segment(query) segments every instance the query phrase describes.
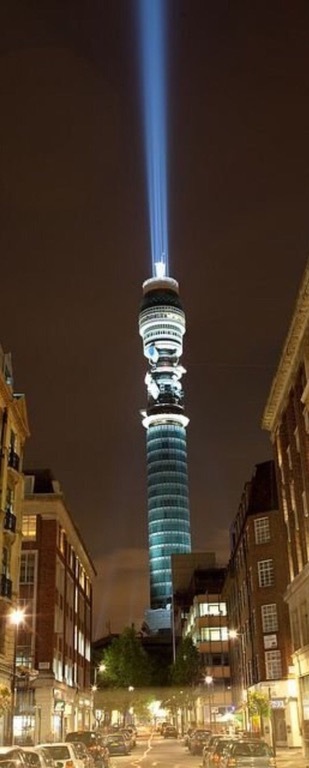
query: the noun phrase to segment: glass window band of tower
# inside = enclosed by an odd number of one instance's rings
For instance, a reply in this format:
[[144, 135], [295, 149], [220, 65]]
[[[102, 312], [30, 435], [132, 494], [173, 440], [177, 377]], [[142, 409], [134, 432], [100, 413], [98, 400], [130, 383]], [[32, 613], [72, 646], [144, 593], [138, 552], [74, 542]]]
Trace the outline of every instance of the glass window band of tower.
[[161, 607], [171, 600], [172, 585], [171, 566], [171, 553], [186, 553], [191, 551], [190, 523], [186, 447], [186, 431], [183, 426], [172, 424], [159, 424], [150, 426], [147, 432], [148, 503], [148, 518], [150, 573], [151, 607]]

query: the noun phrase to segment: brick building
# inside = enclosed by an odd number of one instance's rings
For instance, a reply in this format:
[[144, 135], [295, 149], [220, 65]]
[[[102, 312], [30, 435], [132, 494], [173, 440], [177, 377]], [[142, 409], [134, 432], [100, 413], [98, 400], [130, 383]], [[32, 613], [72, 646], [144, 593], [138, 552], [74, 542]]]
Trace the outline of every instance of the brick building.
[[[291, 673], [291, 641], [288, 610], [284, 598], [288, 580], [288, 557], [285, 525], [279, 510], [274, 461], [268, 461], [257, 465], [252, 480], [245, 485], [238, 511], [231, 527], [231, 553], [224, 593], [226, 597], [230, 630], [236, 630], [236, 637], [230, 640], [231, 673], [234, 704], [243, 714], [245, 728], [251, 726], [247, 704], [248, 692], [261, 691], [271, 702], [273, 731], [271, 735], [278, 745], [300, 746], [295, 682]], [[266, 728], [270, 734], [271, 722], [266, 722]]]
[[18, 629], [16, 648], [17, 707], [14, 722], [14, 732], [19, 741], [43, 741], [47, 739], [61, 740], [68, 730], [91, 727], [93, 722], [90, 672], [91, 656], [92, 582], [96, 572], [71, 516], [59, 484], [48, 470], [29, 471], [25, 472], [25, 493], [22, 528], [23, 537], [20, 576], [20, 607], [24, 608], [25, 617]]
[[[21, 541], [21, 506], [23, 490], [22, 462], [25, 442], [29, 432], [25, 400], [23, 395], [15, 394], [13, 390], [13, 378], [11, 358], [10, 354], [5, 354], [0, 345], [0, 487], [1, 501], [0, 552], [1, 564], [0, 587], [0, 685], [4, 685], [10, 692], [13, 687], [14, 671], [15, 629], [10, 620], [13, 612], [17, 605]], [[0, 717], [0, 743], [11, 741], [12, 713], [11, 707], [5, 716]]]
[[272, 385], [264, 412], [262, 424], [263, 428], [269, 431], [273, 443], [277, 475], [280, 510], [286, 532], [288, 552], [288, 584], [285, 595], [289, 610], [292, 636], [294, 667], [299, 686], [300, 716], [300, 725], [303, 736], [306, 755], [309, 756], [309, 506], [309, 263], [308, 261], [300, 288], [294, 312], [278, 367]]

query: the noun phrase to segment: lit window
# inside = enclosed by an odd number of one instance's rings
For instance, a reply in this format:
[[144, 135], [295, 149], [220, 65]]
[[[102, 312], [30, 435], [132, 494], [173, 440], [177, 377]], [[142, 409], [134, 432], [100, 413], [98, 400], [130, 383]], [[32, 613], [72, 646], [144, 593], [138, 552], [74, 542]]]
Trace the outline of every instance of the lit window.
[[287, 447], [287, 451], [288, 465], [290, 470], [292, 470], [292, 461], [291, 450], [290, 446]]
[[277, 604], [267, 604], [261, 606], [263, 632], [265, 633], [270, 632], [274, 632], [278, 631], [278, 627]]
[[216, 642], [217, 641], [228, 641], [229, 635], [227, 627], [207, 627], [205, 628], [201, 628], [201, 640], [204, 641]]
[[308, 505], [307, 500], [306, 491], [303, 491], [302, 494], [302, 499], [304, 514], [305, 517], [308, 517], [309, 514], [308, 509]]
[[29, 539], [36, 539], [36, 531], [37, 519], [36, 515], [23, 515], [22, 522], [22, 537]]
[[31, 552], [24, 552], [21, 556], [20, 580], [20, 584], [34, 584], [35, 578], [35, 562], [36, 560], [35, 553]]
[[199, 605], [200, 617], [208, 615], [211, 616], [222, 615], [226, 615], [227, 611], [226, 610], [226, 605], [223, 601], [219, 603], [200, 603]]
[[260, 587], [266, 587], [274, 585], [274, 576], [273, 559], [263, 560], [258, 562], [258, 578]]
[[65, 554], [65, 544], [66, 538], [64, 529], [60, 526], [58, 526], [58, 548], [63, 555]]
[[279, 679], [282, 677], [282, 673], [281, 654], [280, 650], [271, 651], [265, 651], [265, 661], [266, 679]]
[[254, 521], [255, 537], [255, 543], [260, 544], [264, 543], [270, 540], [270, 532], [269, 517], [262, 517], [264, 518], [259, 518]]

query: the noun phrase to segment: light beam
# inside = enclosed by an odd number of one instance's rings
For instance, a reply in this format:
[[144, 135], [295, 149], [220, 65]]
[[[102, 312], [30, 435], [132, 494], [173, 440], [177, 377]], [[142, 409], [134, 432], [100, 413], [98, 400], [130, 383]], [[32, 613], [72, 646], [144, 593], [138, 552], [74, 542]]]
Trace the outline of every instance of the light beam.
[[138, 0], [140, 41], [141, 73], [146, 162], [147, 172], [148, 202], [152, 260], [152, 275], [158, 277], [163, 277], [169, 275], [168, 252], [167, 211], [167, 162], [166, 139], [166, 92], [165, 83], [166, 61], [166, 0]]

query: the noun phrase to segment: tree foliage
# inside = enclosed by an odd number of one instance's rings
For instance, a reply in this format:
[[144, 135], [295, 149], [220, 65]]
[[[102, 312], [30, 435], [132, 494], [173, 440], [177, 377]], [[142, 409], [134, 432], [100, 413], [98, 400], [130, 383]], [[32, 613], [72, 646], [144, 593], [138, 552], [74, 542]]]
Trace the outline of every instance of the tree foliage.
[[175, 685], [188, 686], [192, 686], [199, 681], [201, 670], [201, 666], [200, 655], [190, 636], [182, 639], [177, 649], [175, 664], [171, 668], [170, 677], [171, 683]]
[[102, 676], [103, 685], [118, 688], [137, 688], [148, 686], [151, 678], [151, 667], [149, 659], [143, 647], [134, 627], [133, 626], [124, 630], [121, 635], [113, 640], [109, 648], [105, 650], [102, 661], [105, 666], [105, 670]]
[[260, 717], [268, 717], [270, 710], [270, 704], [268, 696], [263, 693], [259, 691], [248, 692], [248, 711], [251, 716], [256, 715]]
[[264, 734], [264, 730], [263, 717], [269, 717], [271, 712], [270, 708], [270, 704], [269, 697], [261, 691], [254, 691], [248, 693], [248, 710], [250, 716], [258, 716], [260, 725], [260, 730], [262, 735]]

